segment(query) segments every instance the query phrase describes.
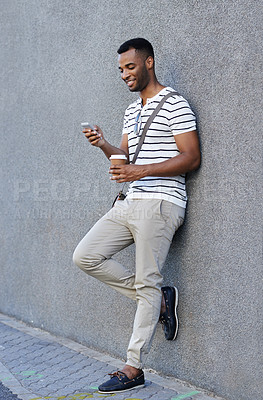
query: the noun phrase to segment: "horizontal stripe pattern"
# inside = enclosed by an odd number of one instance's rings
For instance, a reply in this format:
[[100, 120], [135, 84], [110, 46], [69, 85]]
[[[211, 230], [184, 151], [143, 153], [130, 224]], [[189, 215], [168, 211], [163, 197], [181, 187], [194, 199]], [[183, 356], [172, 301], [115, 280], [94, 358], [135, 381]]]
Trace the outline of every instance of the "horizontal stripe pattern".
[[[176, 144], [176, 135], [192, 131], [196, 129], [196, 118], [187, 101], [181, 95], [174, 95], [168, 98], [148, 129], [145, 139], [136, 161], [136, 164], [141, 165], [162, 162], [176, 156], [180, 153]], [[127, 195], [131, 198], [155, 198], [168, 200], [182, 207], [186, 207], [187, 197], [185, 187], [185, 175], [171, 177], [146, 177], [131, 183]], [[146, 106], [142, 107], [141, 98], [133, 103], [126, 109], [123, 128], [123, 134], [128, 134], [129, 159], [132, 160], [139, 142], [139, 138], [148, 119], [163, 97], [170, 92], [174, 92], [174, 88], [166, 87], [154, 97], [147, 100]], [[134, 133], [135, 119], [141, 111], [141, 119], [139, 136]]]

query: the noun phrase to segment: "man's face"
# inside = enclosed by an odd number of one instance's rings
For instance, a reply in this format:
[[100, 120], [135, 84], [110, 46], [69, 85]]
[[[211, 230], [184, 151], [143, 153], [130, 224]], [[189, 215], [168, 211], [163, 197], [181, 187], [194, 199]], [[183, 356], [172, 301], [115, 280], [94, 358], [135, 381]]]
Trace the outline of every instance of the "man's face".
[[145, 56], [141, 53], [132, 48], [125, 52], [119, 55], [119, 69], [121, 73], [121, 77], [128, 86], [131, 92], [135, 92], [139, 91], [140, 92], [149, 84], [150, 78], [149, 72], [146, 66], [146, 61]]

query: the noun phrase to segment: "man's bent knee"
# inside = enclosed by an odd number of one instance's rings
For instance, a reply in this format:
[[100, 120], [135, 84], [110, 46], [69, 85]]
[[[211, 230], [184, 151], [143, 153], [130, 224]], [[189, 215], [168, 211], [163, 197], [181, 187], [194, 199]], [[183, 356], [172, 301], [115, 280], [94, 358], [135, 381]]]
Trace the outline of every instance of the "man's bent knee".
[[73, 255], [73, 260], [74, 264], [78, 266], [80, 268], [87, 273], [95, 268], [105, 260], [101, 255], [89, 253], [84, 253], [77, 247], [74, 252]]

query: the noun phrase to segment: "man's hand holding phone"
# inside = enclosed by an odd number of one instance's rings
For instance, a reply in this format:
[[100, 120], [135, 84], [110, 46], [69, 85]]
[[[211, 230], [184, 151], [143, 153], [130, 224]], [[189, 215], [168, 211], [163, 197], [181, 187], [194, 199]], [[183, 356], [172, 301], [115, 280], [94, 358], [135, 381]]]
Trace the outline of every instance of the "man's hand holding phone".
[[84, 133], [86, 137], [93, 146], [100, 147], [104, 145], [105, 144], [105, 140], [103, 134], [103, 133], [100, 128], [96, 125], [94, 125], [94, 126], [88, 123], [81, 123], [82, 128]]

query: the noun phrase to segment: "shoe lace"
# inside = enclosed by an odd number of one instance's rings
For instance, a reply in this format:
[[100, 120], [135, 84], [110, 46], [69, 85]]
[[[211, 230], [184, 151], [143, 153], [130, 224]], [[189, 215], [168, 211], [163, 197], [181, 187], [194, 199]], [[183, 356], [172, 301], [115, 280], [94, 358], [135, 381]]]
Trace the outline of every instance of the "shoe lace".
[[120, 378], [126, 377], [126, 374], [120, 371], [115, 371], [117, 372], [107, 374], [111, 376], [111, 378], [112, 378], [116, 376], [120, 381], [122, 379]]

